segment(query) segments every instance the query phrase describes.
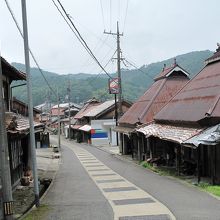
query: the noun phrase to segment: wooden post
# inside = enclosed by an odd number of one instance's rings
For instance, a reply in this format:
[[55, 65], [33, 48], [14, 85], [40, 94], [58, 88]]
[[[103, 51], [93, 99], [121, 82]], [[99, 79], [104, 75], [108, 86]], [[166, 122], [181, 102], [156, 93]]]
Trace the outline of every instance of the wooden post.
[[140, 141], [140, 137], [138, 133], [137, 134], [137, 139], [138, 149], [138, 153], [137, 151], [138, 158], [136, 159], [141, 160], [141, 150]]
[[143, 134], [142, 135], [142, 139], [143, 153], [142, 160], [145, 160], [146, 158], [145, 145], [144, 138], [145, 138]]
[[201, 148], [200, 150], [201, 146], [198, 146], [197, 149], [197, 174], [198, 184], [199, 184], [201, 179], [200, 172], [200, 152]]
[[178, 177], [180, 175], [180, 171], [181, 157], [181, 146], [179, 145], [177, 145], [177, 167]]
[[211, 148], [211, 165], [212, 163], [211, 168], [211, 176], [212, 174], [211, 178], [212, 180], [212, 185], [215, 185], [215, 181], [216, 167], [216, 146], [210, 146]]
[[150, 154], [150, 158], [153, 158], [153, 143], [152, 139], [149, 139], [148, 143], [149, 145]]

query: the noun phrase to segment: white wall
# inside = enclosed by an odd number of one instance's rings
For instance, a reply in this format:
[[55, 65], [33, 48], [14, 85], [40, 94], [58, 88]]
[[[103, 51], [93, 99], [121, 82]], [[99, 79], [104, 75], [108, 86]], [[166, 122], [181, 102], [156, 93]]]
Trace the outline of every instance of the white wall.
[[[113, 129], [115, 126], [115, 120], [113, 119], [107, 119], [105, 120], [92, 120], [91, 123], [91, 129], [95, 129], [95, 130], [99, 129], [107, 133], [107, 137], [102, 138], [102, 137], [93, 138], [91, 134], [91, 141], [93, 145], [100, 146], [112, 145], [116, 145], [116, 132], [113, 131]], [[97, 136], [99, 136], [98, 134]]]

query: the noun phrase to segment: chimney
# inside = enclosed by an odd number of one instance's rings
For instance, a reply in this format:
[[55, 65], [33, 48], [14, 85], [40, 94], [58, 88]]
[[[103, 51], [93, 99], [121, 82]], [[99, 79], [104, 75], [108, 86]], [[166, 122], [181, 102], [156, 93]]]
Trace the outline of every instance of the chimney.
[[217, 42], [217, 47], [216, 52], [219, 52], [220, 50], [220, 44], [218, 43]]
[[163, 71], [164, 71], [166, 67], [166, 64], [164, 62]]
[[174, 58], [174, 66], [176, 66], [177, 65], [176, 58]]

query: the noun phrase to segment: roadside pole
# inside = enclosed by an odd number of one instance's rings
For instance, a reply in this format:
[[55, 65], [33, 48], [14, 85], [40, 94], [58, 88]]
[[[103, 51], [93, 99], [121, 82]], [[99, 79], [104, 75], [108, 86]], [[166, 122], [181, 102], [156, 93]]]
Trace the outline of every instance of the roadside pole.
[[71, 139], [71, 121], [70, 106], [70, 93], [71, 91], [70, 86], [70, 82], [69, 80], [68, 89], [67, 87], [68, 95], [68, 102], [69, 102], [68, 106], [69, 116], [68, 114], [69, 118], [69, 127], [68, 131], [70, 132], [68, 132], [69, 138], [70, 141]]
[[[117, 104], [117, 94], [114, 94], [115, 98], [115, 121], [116, 127], [118, 124], [118, 117]], [[118, 132], [116, 132], [116, 141], [117, 147], [119, 143]]]
[[118, 114], [119, 118], [121, 117], [123, 113], [122, 110], [122, 93], [121, 76], [121, 69], [120, 64], [122, 59], [123, 61], [123, 58], [121, 58], [120, 40], [120, 36], [123, 36], [123, 33], [120, 33], [119, 30], [119, 24], [117, 21], [117, 31], [116, 33], [110, 32], [112, 31], [108, 32], [104, 31], [104, 34], [116, 35], [117, 37], [117, 58], [112, 58], [117, 60], [117, 66], [118, 82], [118, 90], [119, 88], [118, 97], [118, 104], [119, 106], [118, 110]]
[[58, 110], [58, 148], [60, 152], [61, 147], [61, 143], [59, 142], [61, 142], [60, 137], [60, 99], [58, 89], [57, 90], [57, 96]]
[[[3, 89], [2, 91], [3, 85], [3, 77], [1, 61], [1, 53], [0, 55], [0, 173], [1, 171], [0, 176], [2, 179], [2, 189], [3, 203], [3, 207], [0, 207], [0, 212], [5, 215], [5, 220], [10, 220], [14, 219], [12, 213], [13, 215], [13, 204], [12, 191], [11, 182], [10, 167], [9, 160], [8, 147], [7, 134], [5, 124], [5, 106], [3, 96]], [[10, 207], [10, 209], [5, 209], [6, 207]]]
[[34, 126], [33, 117], [33, 110], [32, 91], [32, 84], [30, 70], [29, 52], [28, 37], [27, 19], [26, 6], [26, 0], [21, 0], [22, 6], [22, 15], [23, 25], [24, 45], [25, 63], [26, 69], [27, 79], [27, 83], [28, 103], [28, 112], [29, 116], [30, 132], [30, 141], [32, 166], [34, 182], [35, 203], [36, 207], [39, 207], [40, 203], [39, 196], [39, 189], [38, 180], [37, 165], [36, 156], [35, 139]]

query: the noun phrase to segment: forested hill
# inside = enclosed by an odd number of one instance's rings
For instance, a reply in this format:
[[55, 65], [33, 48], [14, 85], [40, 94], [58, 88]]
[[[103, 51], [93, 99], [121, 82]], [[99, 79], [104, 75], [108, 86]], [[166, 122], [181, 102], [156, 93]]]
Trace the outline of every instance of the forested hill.
[[[43, 71], [45, 76], [48, 80], [51, 86], [56, 90], [58, 88], [62, 101], [65, 101], [65, 97], [67, 93], [68, 82], [70, 79], [71, 89], [71, 101], [79, 103], [87, 100], [93, 97], [99, 98], [103, 100], [110, 98], [114, 98], [108, 94], [108, 77], [103, 74], [99, 75], [91, 74], [86, 74], [82, 73], [76, 74], [61, 75], [51, 72]], [[147, 65], [143, 65], [139, 70], [135, 69], [129, 70], [122, 69], [122, 82], [123, 94], [124, 98], [134, 101], [136, 99], [151, 85], [155, 76], [160, 73], [165, 63], [168, 66], [173, 63], [173, 58], [159, 62], [154, 63]], [[204, 65], [204, 60], [211, 56], [214, 53], [206, 49], [205, 51], [198, 51], [176, 56], [177, 63], [182, 67], [189, 72], [191, 77], [198, 73], [202, 69]], [[31, 68], [32, 79], [33, 83], [33, 101], [35, 106], [44, 102], [49, 98], [52, 102], [56, 102], [56, 97], [52, 94], [49, 93], [49, 89], [39, 71], [37, 68]], [[27, 100], [26, 89], [25, 85], [24, 87], [14, 88], [13, 91], [13, 96], [15, 96], [19, 99], [25, 101]], [[22, 71], [25, 71], [25, 68], [23, 64], [16, 63], [12, 63], [13, 66]], [[113, 72], [112, 76], [116, 75]]]

